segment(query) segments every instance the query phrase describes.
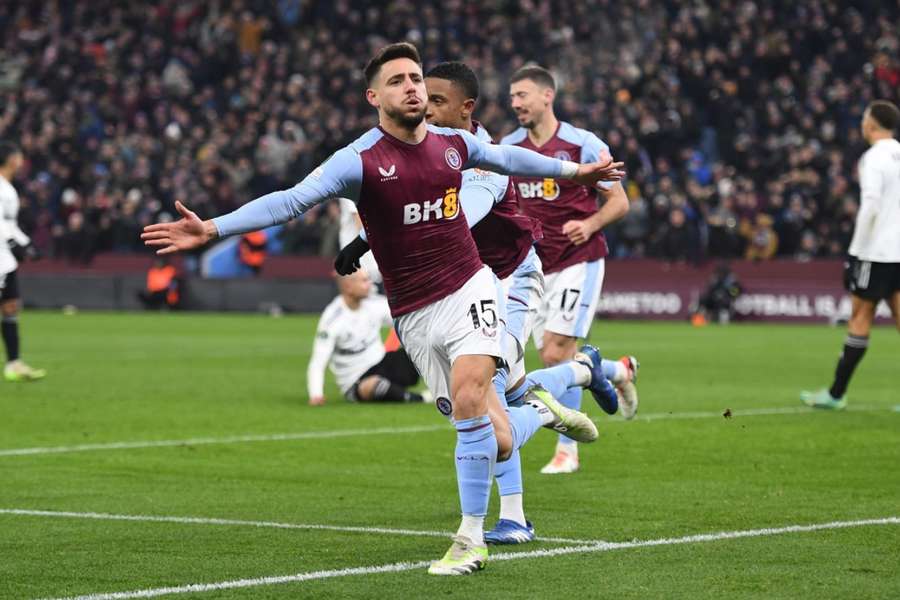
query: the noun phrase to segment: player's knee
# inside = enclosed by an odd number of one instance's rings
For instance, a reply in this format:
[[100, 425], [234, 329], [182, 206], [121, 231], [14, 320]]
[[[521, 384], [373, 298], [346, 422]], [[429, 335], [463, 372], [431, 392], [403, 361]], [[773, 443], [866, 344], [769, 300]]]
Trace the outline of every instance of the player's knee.
[[565, 343], [552, 342], [544, 345], [541, 351], [541, 356], [543, 363], [549, 366], [555, 365], [570, 359], [574, 353], [569, 344]]
[[357, 384], [356, 395], [360, 401], [369, 401], [373, 398], [376, 386], [381, 378], [373, 375], [363, 379]]
[[454, 405], [454, 418], [470, 418], [486, 414], [488, 410], [488, 396], [493, 385], [492, 379], [494, 372], [493, 363], [479, 362], [467, 366], [473, 368], [463, 368], [454, 371], [451, 384], [451, 398]]
[[0, 314], [5, 318], [13, 318], [17, 316], [18, 312], [18, 300], [10, 300], [0, 303]]
[[867, 336], [870, 332], [872, 321], [872, 316], [864, 311], [861, 311], [852, 315], [848, 322], [848, 333], [854, 335]]
[[481, 415], [486, 412], [486, 394], [489, 386], [491, 385], [489, 380], [486, 384], [479, 381], [469, 380], [459, 385], [452, 399], [455, 418], [469, 418]]

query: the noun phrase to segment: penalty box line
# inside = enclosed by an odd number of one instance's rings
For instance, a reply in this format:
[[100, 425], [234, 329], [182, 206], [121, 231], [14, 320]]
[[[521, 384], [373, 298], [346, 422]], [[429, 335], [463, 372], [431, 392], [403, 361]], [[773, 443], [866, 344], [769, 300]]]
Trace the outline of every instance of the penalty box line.
[[[692, 544], [728, 540], [871, 526], [900, 525], [900, 517], [892, 517], [847, 521], [837, 521], [806, 525], [792, 525], [781, 527], [731, 531], [625, 542], [600, 542], [586, 546], [570, 546], [541, 550], [492, 554], [489, 562], [605, 552], [637, 548]], [[291, 575], [263, 577], [145, 589], [121, 592], [98, 593], [54, 599], [59, 600], [123, 600], [135, 598], [147, 598], [169, 595], [206, 592], [220, 590], [246, 588], [361, 575], [374, 575], [384, 573], [396, 573], [427, 568], [431, 561], [424, 561], [392, 563], [378, 566], [358, 567], [330, 570], [322, 570]]]
[[[84, 452], [207, 445], [220, 445], [244, 443], [290, 441], [380, 435], [425, 433], [444, 430], [453, 431], [446, 423], [420, 426], [372, 428], [254, 435], [230, 436], [218, 438], [205, 437], [176, 440], [163, 440], [131, 441], [40, 447], [0, 449], [0, 457], [27, 456]], [[723, 418], [723, 413], [719, 411], [696, 411], [694, 412], [673, 412], [638, 414], [633, 421], [648, 421], [717, 418]], [[733, 417], [746, 417], [803, 414], [815, 414], [816, 410], [805, 407], [772, 407], [753, 409], [735, 409], [729, 414]], [[849, 411], [859, 412], [868, 411], [890, 411], [890, 406], [848, 406]], [[626, 422], [620, 419], [604, 419], [603, 422], [611, 424]]]
[[[41, 510], [14, 508], [0, 508], [0, 515], [26, 516], [79, 519], [184, 524], [198, 525], [237, 526], [294, 530], [312, 530], [370, 534], [450, 538], [452, 534], [448, 532], [381, 527], [348, 526], [321, 524], [293, 523], [202, 517], [115, 514], [111, 513]], [[535, 540], [550, 543], [577, 545], [592, 545], [602, 540], [585, 540], [556, 537], [537, 536]]]

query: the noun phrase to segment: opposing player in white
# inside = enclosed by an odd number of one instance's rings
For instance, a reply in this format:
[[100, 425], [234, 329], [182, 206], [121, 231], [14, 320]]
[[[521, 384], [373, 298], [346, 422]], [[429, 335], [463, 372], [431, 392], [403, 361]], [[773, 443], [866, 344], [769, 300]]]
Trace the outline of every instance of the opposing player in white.
[[831, 387], [813, 392], [802, 391], [801, 396], [804, 403], [815, 408], [842, 409], [847, 405], [846, 390], [857, 364], [862, 360], [868, 346], [870, 332], [878, 303], [883, 299], [888, 302], [897, 326], [900, 331], [900, 142], [894, 137], [900, 127], [900, 111], [896, 105], [887, 101], [875, 101], [865, 110], [861, 125], [864, 139], [872, 146], [863, 156], [859, 164], [861, 196], [854, 234], [851, 241], [848, 260], [845, 266], [844, 283], [851, 295], [852, 311], [848, 324], [848, 332]]
[[0, 146], [0, 313], [3, 317], [0, 326], [7, 357], [7, 361], [4, 368], [4, 379], [11, 382], [32, 381], [43, 378], [46, 374], [45, 370], [32, 368], [20, 359], [20, 345], [18, 315], [19, 311], [18, 263], [20, 259], [34, 252], [30, 239], [18, 226], [19, 197], [11, 181], [23, 163], [23, 155], [16, 145], [4, 141]]
[[342, 393], [351, 401], [421, 402], [426, 399], [423, 395], [406, 390], [418, 382], [419, 375], [403, 348], [387, 353], [380, 337], [381, 329], [392, 325], [390, 310], [385, 296], [371, 293], [372, 285], [366, 270], [362, 269], [352, 274], [336, 278], [340, 294], [327, 306], [319, 320], [312, 353], [307, 371], [307, 382], [310, 405], [325, 404], [324, 377], [326, 366], [330, 368]]

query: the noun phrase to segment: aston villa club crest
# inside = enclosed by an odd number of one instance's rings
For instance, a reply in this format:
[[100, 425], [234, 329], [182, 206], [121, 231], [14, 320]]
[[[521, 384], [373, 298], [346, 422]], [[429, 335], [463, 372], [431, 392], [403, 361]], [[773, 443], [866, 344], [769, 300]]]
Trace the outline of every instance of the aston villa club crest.
[[571, 161], [571, 158], [568, 152], [564, 151], [560, 150], [562, 151], [558, 151], [554, 154], [554, 158], [564, 161]]
[[438, 397], [435, 402], [436, 407], [440, 413], [446, 417], [450, 417], [452, 413], [452, 403], [448, 398], [444, 397]]
[[456, 170], [460, 170], [462, 164], [462, 160], [460, 154], [455, 148], [451, 147], [445, 151], [445, 159], [447, 163], [452, 169]]

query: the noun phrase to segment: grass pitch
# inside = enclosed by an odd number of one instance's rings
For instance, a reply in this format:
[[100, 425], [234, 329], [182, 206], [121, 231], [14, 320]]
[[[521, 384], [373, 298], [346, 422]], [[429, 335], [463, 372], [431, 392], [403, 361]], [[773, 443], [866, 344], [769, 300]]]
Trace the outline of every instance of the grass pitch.
[[[553, 598], [900, 598], [900, 522], [812, 531], [758, 531], [730, 539], [683, 538], [687, 536], [900, 516], [900, 392], [900, 338], [893, 329], [879, 328], [849, 390], [850, 409], [842, 413], [810, 412], [799, 405], [798, 390], [827, 385], [845, 334], [830, 327], [741, 325], [695, 329], [683, 324], [595, 323], [592, 339], [607, 355], [634, 354], [641, 358], [641, 411], [633, 423], [605, 417], [586, 394], [584, 406], [599, 421], [601, 441], [581, 448], [582, 472], [568, 476], [543, 476], [537, 472], [552, 454], [555, 436], [541, 431], [523, 451], [526, 512], [541, 536], [638, 543], [584, 546], [557, 541], [494, 549], [486, 572], [467, 578], [433, 578], [421, 567], [400, 566], [438, 558], [458, 517], [453, 460], [454, 434], [432, 406], [350, 405], [329, 385], [326, 407], [306, 406], [305, 373], [316, 317], [81, 314], [29, 313], [22, 318], [25, 358], [50, 372], [45, 382], [0, 386], [0, 598], [43, 598], [171, 588], [185, 598]], [[220, 588], [189, 592], [183, 585], [224, 583]], [[266, 585], [260, 578], [312, 574]], [[496, 520], [496, 495], [487, 524]]]

